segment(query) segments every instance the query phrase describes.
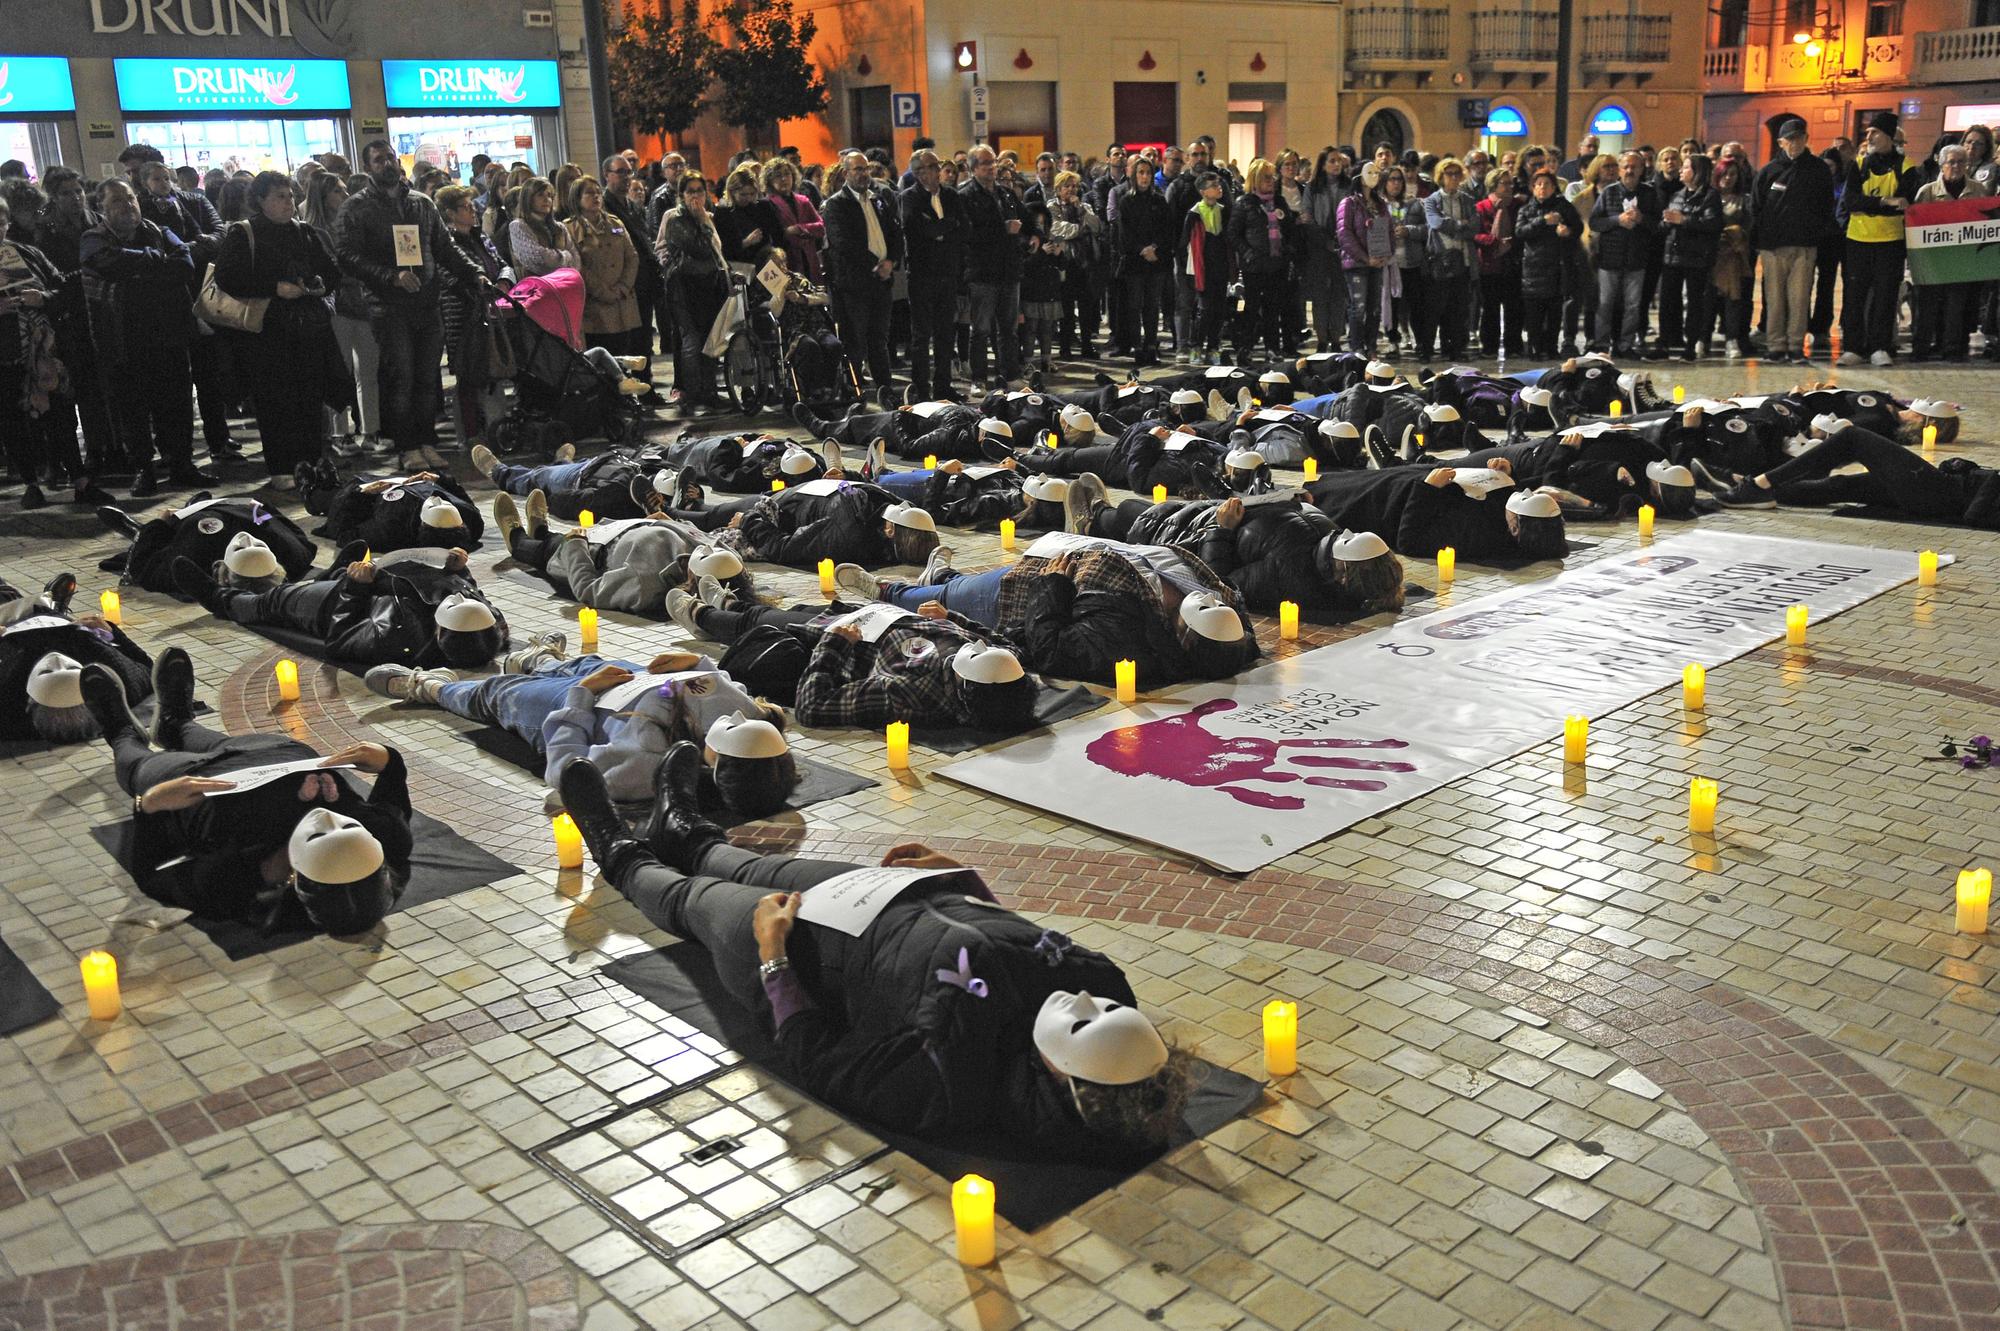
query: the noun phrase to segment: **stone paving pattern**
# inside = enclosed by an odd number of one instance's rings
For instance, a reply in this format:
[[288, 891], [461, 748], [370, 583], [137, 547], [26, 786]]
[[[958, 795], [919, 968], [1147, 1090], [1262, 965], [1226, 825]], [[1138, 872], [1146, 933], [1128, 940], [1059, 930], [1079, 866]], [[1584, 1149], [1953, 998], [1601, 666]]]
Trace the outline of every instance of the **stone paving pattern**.
[[[1993, 535], [1787, 511], [1702, 518], [1718, 528], [1959, 553], [1936, 589], [1902, 588], [1814, 627], [1805, 653], [1766, 649], [1710, 672], [1707, 713], [1692, 721], [1667, 691], [1594, 721], [1588, 774], [1565, 772], [1556, 738], [1242, 878], [1221, 877], [1157, 851], [939, 781], [936, 754], [892, 778], [876, 737], [806, 731], [802, 750], [878, 779], [871, 789], [737, 832], [746, 845], [864, 859], [918, 837], [982, 867], [1001, 898], [1117, 956], [1170, 1034], [1214, 1062], [1261, 1074], [1256, 1009], [1273, 995], [1301, 1002], [1301, 1068], [1241, 1119], [1033, 1235], [1002, 1226], [998, 1264], [973, 1272], [954, 1262], [947, 1183], [898, 1154], [816, 1184], [803, 1153], [832, 1134], [852, 1159], [878, 1146], [596, 971], [607, 961], [669, 941], [593, 874], [555, 870], [538, 780], [447, 733], [467, 723], [368, 695], [355, 676], [302, 661], [300, 704], [277, 703], [269, 643], [166, 598], [126, 589], [126, 625], [144, 645], [186, 644], [227, 729], [279, 728], [326, 747], [374, 736], [405, 751], [417, 804], [523, 869], [516, 877], [399, 915], [364, 940], [321, 940], [236, 963], [140, 894], [86, 834], [122, 807], [100, 745], [16, 755], [0, 788], [0, 931], [65, 1005], [61, 1015], [0, 1045], [0, 1325], [1008, 1327], [1549, 1328], [2000, 1328], [2000, 1029], [1988, 942], [1952, 932], [1952, 873], [1995, 858], [2000, 776], [1930, 761], [1940, 737], [1992, 731], [2000, 698]], [[749, 1225], [666, 1261], [644, 1231], [681, 1164], [675, 1132], [645, 1110], [556, 1148], [561, 1165], [644, 1224], [619, 1225], [530, 1152], [706, 1077], [682, 1104], [756, 1119], [763, 1180], [804, 1189]], [[73, 567], [93, 600], [106, 543], [89, 516], [54, 508], [0, 525], [0, 569], [23, 587]], [[1975, 370], [1842, 374], [1842, 380], [1965, 403], [1969, 455], [1991, 465], [1998, 391]], [[474, 565], [519, 632], [571, 625], [574, 607], [497, 576], [491, 548]], [[86, 1019], [74, 957], [96, 945], [118, 954], [127, 1012], [110, 1025]], [[671, 626], [605, 613], [602, 650], [642, 658], [685, 637]], [[1693, 393], [1768, 389], [1784, 381], [1750, 363], [1677, 372]], [[1468, 567], [1419, 616], [1549, 572]], [[1681, 807], [1694, 771], [1723, 785], [1718, 836], [1690, 838]], [[1575, 564], [1630, 552], [1630, 525], [1593, 530]], [[950, 534], [964, 568], [1003, 559], [993, 537]], [[1369, 629], [1367, 622], [1277, 645], [1293, 652]], [[811, 598], [812, 576], [782, 572], [766, 588]]]

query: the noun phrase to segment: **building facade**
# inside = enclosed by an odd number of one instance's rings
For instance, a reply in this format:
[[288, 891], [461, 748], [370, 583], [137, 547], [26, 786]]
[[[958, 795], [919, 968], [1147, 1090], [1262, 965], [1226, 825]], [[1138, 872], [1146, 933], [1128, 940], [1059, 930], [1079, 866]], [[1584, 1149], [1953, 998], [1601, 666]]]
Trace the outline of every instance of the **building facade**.
[[456, 0], [415, 10], [404, 0], [0, 0], [0, 159], [19, 158], [39, 172], [61, 162], [96, 178], [113, 173], [116, 156], [129, 142], [153, 143], [175, 164], [290, 170], [312, 154], [336, 149], [351, 157], [358, 142], [386, 133], [411, 163], [425, 159], [465, 177], [475, 152], [549, 171], [566, 157], [591, 162], [596, 145], [581, 0]]
[[828, 72], [833, 104], [820, 120], [782, 126], [782, 136], [814, 158], [846, 144], [888, 147], [899, 161], [920, 132], [949, 148], [966, 145], [982, 124], [987, 142], [1031, 153], [1056, 146], [1096, 155], [1108, 144], [1183, 142], [1205, 131], [1239, 164], [1290, 146], [1309, 156], [1330, 142], [1460, 151], [1476, 141], [1497, 149], [1561, 140], [1572, 144], [1594, 124], [1605, 147], [1679, 141], [1700, 124], [1701, 6], [1694, 0], [1578, 0], [1568, 134], [1553, 123], [1558, 24], [1551, 0], [1489, 0], [1470, 10], [1424, 0], [1343, 4], [1312, 0], [1071, 0], [1058, 9], [1040, 10], [976, 0], [912, 0], [900, 5], [798, 0], [819, 21], [814, 53]]
[[1704, 119], [1710, 138], [1749, 142], [1759, 161], [1773, 149], [1776, 124], [1795, 114], [1807, 122], [1815, 147], [1825, 147], [1837, 136], [1860, 139], [1860, 127], [1878, 111], [1898, 112], [1912, 156], [1926, 156], [1937, 134], [2000, 120], [2000, 0], [1779, 0], [1775, 6], [1725, 0], [1710, 18], [1704, 65]]

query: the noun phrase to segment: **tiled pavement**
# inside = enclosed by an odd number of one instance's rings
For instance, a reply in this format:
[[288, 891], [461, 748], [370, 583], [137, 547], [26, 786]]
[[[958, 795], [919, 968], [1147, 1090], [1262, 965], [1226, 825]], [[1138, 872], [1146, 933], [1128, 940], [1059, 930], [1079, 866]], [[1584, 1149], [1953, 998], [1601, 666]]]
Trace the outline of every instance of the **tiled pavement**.
[[[1996, 776], [1929, 760], [1941, 735], [1992, 731], [2000, 695], [1991, 535], [1783, 512], [1704, 518], [1722, 527], [1960, 553], [1937, 589], [1896, 591], [1815, 628], [1809, 654], [1757, 653], [1714, 671], [1702, 723], [1661, 693], [1595, 722], [1588, 781], [1566, 777], [1554, 740], [1240, 879], [1219, 878], [1122, 840], [937, 781], [934, 757], [889, 780], [872, 737], [808, 733], [811, 753], [881, 779], [871, 789], [756, 828], [758, 844], [858, 858], [920, 836], [986, 869], [1001, 897], [1116, 955], [1173, 1034], [1213, 1061], [1258, 1071], [1255, 1008], [1275, 994], [1302, 1002], [1302, 1065], [1256, 1111], [1036, 1234], [1003, 1231], [999, 1264], [973, 1273], [953, 1262], [945, 1183], [796, 1101], [719, 1047], [594, 972], [664, 938], [595, 877], [555, 872], [535, 780], [449, 734], [463, 722], [383, 705], [351, 676], [307, 664], [301, 705], [275, 703], [269, 644], [159, 596], [127, 592], [127, 623], [144, 644], [187, 643], [228, 729], [281, 728], [329, 745], [373, 733], [410, 756], [418, 805], [524, 869], [517, 877], [404, 914], [363, 942], [323, 940], [235, 964], [133, 889], [85, 833], [119, 806], [97, 746], [11, 758], [0, 794], [8, 876], [0, 929], [66, 1006], [0, 1049], [0, 1325], [586, 1325], [1258, 1327], [2000, 1327], [2000, 1026], [1986, 941], [1951, 932], [1951, 871], [1995, 858]], [[0, 522], [0, 569], [24, 586], [72, 566], [94, 596], [102, 545], [87, 518], [55, 510]], [[1968, 404], [1968, 454], [1988, 461], [1999, 394], [1974, 370], [1843, 377]], [[678, 1125], [738, 1113], [756, 1124], [749, 1171], [690, 1174]], [[119, 953], [128, 1014], [105, 1027], [84, 1018], [73, 957], [99, 944]], [[1723, 832], [1691, 841], [1677, 809], [1694, 768], [1723, 780]], [[558, 627], [574, 610], [503, 578], [486, 580], [519, 629]], [[642, 656], [678, 640], [675, 629], [606, 614], [603, 649]], [[1684, 376], [1692, 392], [1764, 387], [1755, 366], [1705, 366]], [[691, 1251], [676, 1241], [694, 1195], [717, 1226], [756, 1217]], [[1540, 575], [1462, 568], [1447, 604]], [[952, 537], [972, 566], [1002, 557], [990, 537]], [[809, 1162], [826, 1143], [855, 1169], [826, 1181]], [[1636, 539], [1623, 527], [1578, 560], [1618, 556]], [[768, 1211], [760, 1188], [800, 1186]]]

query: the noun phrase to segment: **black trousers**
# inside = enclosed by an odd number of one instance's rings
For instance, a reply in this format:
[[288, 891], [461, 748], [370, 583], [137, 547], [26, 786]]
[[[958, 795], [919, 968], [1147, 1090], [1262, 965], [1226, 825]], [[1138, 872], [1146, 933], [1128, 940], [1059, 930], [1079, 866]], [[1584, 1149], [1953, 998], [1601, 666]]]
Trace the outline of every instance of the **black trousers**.
[[1156, 270], [1142, 268], [1118, 278], [1123, 291], [1122, 312], [1125, 323], [1118, 339], [1132, 355], [1150, 360], [1158, 356], [1158, 336], [1162, 299], [1171, 273], [1163, 268]]
[[294, 748], [297, 743], [287, 736], [259, 734], [230, 736], [191, 721], [182, 724], [179, 749], [154, 752], [142, 735], [129, 729], [111, 743], [118, 786], [127, 794], [137, 796], [157, 783], [186, 774], [208, 754], [226, 747], [245, 753]]
[[1896, 317], [1907, 247], [1904, 242], [1860, 242], [1849, 239], [1845, 257], [1845, 288], [1841, 318], [1843, 351], [1868, 356], [1879, 350], [1894, 353]]
[[766, 624], [781, 628], [806, 626], [826, 612], [822, 610], [794, 610], [749, 603], [740, 609], [728, 610], [705, 606], [698, 607], [695, 612], [696, 623], [709, 640], [726, 645], [734, 642], [752, 628]]
[[[1910, 449], [1861, 428], [1850, 425], [1764, 474], [1780, 502], [1808, 507], [1841, 502], [1860, 502], [1893, 506], [1908, 516], [1943, 522], [1961, 521], [1966, 503], [1962, 488]], [[1865, 475], [1831, 476], [1838, 468], [1855, 463], [1867, 468]]]
[[1712, 319], [1711, 312], [1715, 293], [1709, 270], [1669, 267], [1664, 269], [1659, 293], [1660, 315], [1660, 342], [1662, 346], [1696, 350], [1705, 342]]
[[[77, 445], [77, 415], [74, 403], [67, 396], [56, 396], [41, 416], [29, 417], [17, 391], [0, 392], [0, 449], [23, 483], [36, 486], [54, 478], [48, 474], [53, 466], [65, 471], [72, 485], [81, 485], [87, 478]], [[9, 367], [18, 376], [19, 367]]]
[[340, 579], [328, 578], [294, 583], [261, 591], [222, 589], [226, 618], [237, 624], [280, 627], [315, 635], [319, 632], [322, 610], [339, 591]]
[[238, 395], [234, 369], [235, 333], [212, 332], [191, 338], [189, 345], [191, 368], [205, 441], [213, 455], [218, 448], [226, 448], [229, 439], [228, 426], [229, 411]]
[[911, 383], [918, 393], [941, 398], [951, 390], [954, 333], [958, 299], [955, 280], [940, 281], [912, 276], [909, 288], [909, 304], [911, 327]]
[[380, 388], [383, 433], [401, 452], [437, 444], [437, 418], [441, 401], [440, 367], [444, 344], [443, 321], [435, 297], [429, 304], [398, 304], [385, 307], [370, 320], [378, 345], [378, 380]]
[[192, 466], [193, 424], [192, 383], [186, 347], [177, 345], [140, 346], [129, 350], [122, 362], [103, 365], [104, 379], [126, 456], [135, 467], [149, 467], [157, 456], [175, 470]]
[[874, 389], [878, 391], [890, 385], [889, 329], [892, 310], [892, 294], [890, 282], [870, 279], [864, 283], [835, 286], [831, 292], [831, 307], [848, 361], [859, 375], [865, 370]]
[[1976, 304], [1982, 285], [1977, 282], [1916, 286], [1916, 317], [1912, 348], [1919, 353], [1961, 358], [1968, 354], [1970, 334], [1977, 318]]
[[1242, 349], [1246, 354], [1254, 350], [1258, 340], [1262, 341], [1268, 357], [1279, 358], [1285, 354], [1284, 321], [1287, 309], [1284, 271], [1261, 273], [1245, 273], [1242, 278], [1245, 306], [1243, 316], [1246, 344]]

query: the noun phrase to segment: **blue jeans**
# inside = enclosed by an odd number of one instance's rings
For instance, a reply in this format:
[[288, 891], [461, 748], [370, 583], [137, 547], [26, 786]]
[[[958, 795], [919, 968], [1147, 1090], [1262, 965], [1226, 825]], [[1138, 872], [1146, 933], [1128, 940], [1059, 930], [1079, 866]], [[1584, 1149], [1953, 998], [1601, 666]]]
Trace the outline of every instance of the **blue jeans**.
[[540, 753], [543, 747], [542, 724], [549, 714], [561, 707], [570, 688], [581, 678], [606, 665], [620, 665], [637, 673], [645, 667], [591, 654], [543, 667], [531, 674], [504, 674], [447, 684], [440, 690], [439, 707], [455, 715], [500, 727], [530, 743]]
[[496, 466], [491, 479], [496, 486], [513, 495], [525, 496], [537, 488], [552, 497], [559, 492], [576, 489], [588, 461], [529, 467], [502, 463]]
[[948, 609], [980, 624], [997, 627], [997, 612], [1001, 586], [1008, 569], [999, 568], [973, 574], [956, 574], [942, 584], [926, 585], [884, 581], [881, 599], [909, 610], [916, 610], [926, 601], [937, 600]]
[[925, 468], [908, 471], [882, 474], [874, 477], [874, 483], [890, 491], [898, 500], [908, 503], [921, 503], [934, 472]]
[[1621, 272], [1599, 270], [1597, 274], [1598, 308], [1595, 340], [1616, 355], [1636, 352], [1642, 339], [1646, 313], [1644, 301], [1644, 268]]

